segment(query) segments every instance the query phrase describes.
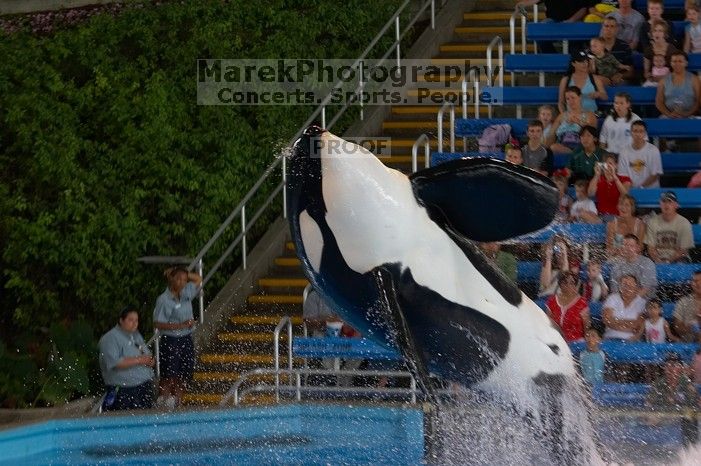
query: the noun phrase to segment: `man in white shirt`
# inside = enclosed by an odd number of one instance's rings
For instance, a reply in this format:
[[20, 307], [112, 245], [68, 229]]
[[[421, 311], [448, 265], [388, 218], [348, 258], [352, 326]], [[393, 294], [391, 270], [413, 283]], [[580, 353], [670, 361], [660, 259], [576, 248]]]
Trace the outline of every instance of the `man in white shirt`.
[[648, 221], [645, 242], [648, 248], [648, 254], [655, 263], [671, 263], [688, 261], [688, 250], [694, 247], [692, 227], [689, 221], [677, 213], [679, 207], [676, 194], [672, 191], [664, 191], [660, 198], [660, 206], [661, 214], [654, 217]]
[[660, 152], [658, 148], [647, 141], [647, 126], [643, 120], [633, 121], [631, 125], [632, 144], [626, 148], [623, 149], [619, 155], [618, 168], [619, 175], [629, 176], [633, 188], [660, 188], [659, 179], [663, 172]]

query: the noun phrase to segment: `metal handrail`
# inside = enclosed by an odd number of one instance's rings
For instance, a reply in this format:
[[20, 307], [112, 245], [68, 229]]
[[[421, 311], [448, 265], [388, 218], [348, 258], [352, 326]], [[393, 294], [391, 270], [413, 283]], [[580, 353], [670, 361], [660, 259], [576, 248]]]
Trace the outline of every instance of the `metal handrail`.
[[[499, 87], [503, 88], [503, 41], [500, 35], [496, 35], [490, 42], [487, 48], [486, 53], [487, 75], [487, 86], [492, 87], [493, 65], [492, 67], [493, 61], [492, 55], [494, 46], [497, 45], [499, 65], [500, 66], [499, 75]], [[491, 101], [488, 104], [488, 117], [492, 119], [492, 106]], [[477, 101], [480, 96], [476, 96]]]
[[511, 16], [509, 22], [510, 46], [510, 53], [514, 55], [516, 46], [515, 41], [515, 26], [516, 16], [520, 17], [521, 23], [521, 42], [522, 54], [526, 54], [526, 32], [527, 14], [523, 11], [515, 10]]
[[[218, 405], [225, 406], [233, 397], [234, 405], [238, 405], [241, 400], [241, 386], [251, 377], [263, 375], [275, 375], [279, 373], [289, 375], [290, 379], [294, 378], [295, 384], [282, 387], [278, 384], [274, 386], [264, 385], [259, 385], [251, 391], [269, 391], [274, 390], [276, 394], [276, 402], [280, 402], [280, 389], [295, 392], [297, 401], [301, 401], [301, 392], [321, 392], [378, 394], [387, 393], [406, 394], [410, 395], [410, 402], [415, 405], [419, 392], [415, 379], [409, 372], [403, 371], [346, 370], [318, 369], [300, 369], [278, 370], [266, 368], [260, 368], [243, 372], [238, 379], [221, 399]], [[410, 379], [410, 389], [404, 389], [389, 387], [380, 388], [352, 387], [326, 387], [304, 386], [300, 383], [303, 375], [350, 376], [383, 377], [405, 377]]]
[[[242, 231], [214, 264], [203, 281], [203, 286], [208, 282], [224, 261], [238, 245], [242, 246], [242, 268], [247, 269], [246, 259], [248, 254], [248, 246], [246, 242], [246, 234], [252, 223], [245, 221], [245, 208], [251, 200], [260, 190], [262, 186], [282, 164], [281, 177], [281, 182], [275, 189], [274, 195], [270, 196], [254, 217], [256, 221], [270, 205], [281, 189], [283, 200], [283, 217], [285, 217], [287, 201], [284, 187], [286, 183], [286, 161], [284, 155], [280, 154], [275, 159], [201, 249], [187, 268], [191, 271], [219, 239], [224, 232], [237, 217], [241, 216]], [[367, 56], [390, 28], [394, 27], [395, 39], [384, 58], [396, 50], [397, 65], [401, 66], [401, 57], [400, 42], [409, 30], [427, 8], [431, 6], [431, 27], [435, 30], [435, 0], [427, 0], [410, 21], [402, 33], [400, 25], [400, 17], [411, 1], [405, 0], [370, 43], [352, 66], [357, 66], [367, 59]], [[323, 127], [330, 129], [352, 104], [347, 102], [338, 111], [332, 120], [326, 125], [326, 108], [333, 97], [335, 89], [342, 85], [343, 81], [339, 80], [326, 97], [296, 133], [287, 145], [290, 146], [301, 136], [304, 130], [320, 118]], [[362, 86], [358, 86], [356, 93], [362, 91]]]
[[418, 169], [418, 148], [421, 143], [424, 147], [425, 167], [428, 168], [430, 164], [430, 143], [429, 138], [427, 134], [422, 134], [415, 142], [412, 147], [412, 173], [415, 173]]
[[287, 325], [288, 341], [288, 370], [293, 370], [292, 345], [293, 340], [292, 329], [292, 322], [289, 316], [284, 316], [276, 327], [273, 333], [274, 355], [275, 385], [276, 388], [276, 401], [279, 401], [279, 392], [277, 389], [280, 384], [280, 372], [279, 349], [279, 344], [280, 332], [285, 325]]
[[[437, 117], [438, 139], [438, 153], [443, 152], [443, 116], [446, 109], [450, 109], [450, 152], [455, 153], [455, 134], [454, 130], [455, 120], [455, 106], [453, 102], [445, 102], [438, 112]], [[426, 162], [426, 167], [428, 167], [430, 163]]]

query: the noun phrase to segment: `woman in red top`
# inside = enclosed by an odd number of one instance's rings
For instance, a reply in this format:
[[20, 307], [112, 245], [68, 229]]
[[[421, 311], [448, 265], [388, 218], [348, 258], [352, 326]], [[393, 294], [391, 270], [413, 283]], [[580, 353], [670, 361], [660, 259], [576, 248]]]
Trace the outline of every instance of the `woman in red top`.
[[605, 154], [603, 164], [596, 164], [594, 168], [594, 177], [589, 181], [588, 192], [589, 197], [596, 196], [596, 204], [599, 215], [610, 218], [619, 214], [618, 208], [618, 204], [620, 196], [627, 194], [631, 186], [631, 181], [629, 177], [623, 176], [617, 174], [617, 163], [616, 156], [612, 154]]
[[568, 343], [574, 341], [584, 339], [585, 330], [590, 326], [590, 322], [589, 309], [587, 303], [578, 291], [578, 287], [579, 281], [577, 275], [571, 272], [564, 272], [559, 277], [559, 291], [547, 299], [545, 305], [547, 314], [560, 328], [564, 338]]

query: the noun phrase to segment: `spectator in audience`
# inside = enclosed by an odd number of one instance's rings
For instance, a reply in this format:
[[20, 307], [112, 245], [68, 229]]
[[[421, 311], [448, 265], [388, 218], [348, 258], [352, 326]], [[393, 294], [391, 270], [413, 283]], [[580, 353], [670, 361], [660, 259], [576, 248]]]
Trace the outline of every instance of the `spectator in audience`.
[[603, 278], [601, 268], [601, 262], [595, 259], [591, 259], [587, 264], [587, 281], [583, 287], [583, 298], [588, 302], [599, 302], [605, 300], [609, 293], [609, 288], [606, 284]]
[[[665, 411], [674, 410], [678, 411], [689, 408], [694, 409], [698, 408], [698, 394], [694, 385], [689, 375], [688, 367], [677, 353], [670, 352], [665, 357], [665, 361], [663, 371], [663, 375], [655, 380], [651, 386], [646, 402], [647, 406], [652, 410], [661, 410]], [[681, 419], [682, 425], [682, 431], [690, 428], [693, 430], [696, 426], [690, 426], [689, 423], [696, 424], [697, 420], [693, 417], [690, 419], [685, 416]]]
[[584, 22], [602, 22], [606, 15], [617, 11], [618, 7], [618, 0], [603, 0], [599, 2], [594, 1], [592, 5], [588, 8], [588, 14], [584, 17]]
[[559, 85], [559, 89], [558, 108], [561, 113], [567, 110], [571, 111], [570, 102], [566, 100], [565, 92], [572, 87], [576, 87], [580, 90], [581, 102], [581, 107], [583, 111], [595, 112], [598, 110], [596, 99], [607, 100], [607, 95], [604, 83], [600, 76], [594, 75], [590, 72], [590, 62], [589, 57], [585, 51], [581, 50], [577, 50], [571, 54], [570, 64], [567, 75], [562, 78]]
[[543, 133], [543, 124], [538, 120], [533, 120], [529, 122], [527, 130], [528, 142], [522, 146], [522, 151], [523, 165], [536, 171], [548, 177], [552, 172], [553, 168], [553, 156], [552, 151], [543, 145], [542, 141]]
[[644, 63], [644, 77], [646, 80], [651, 78], [651, 73], [652, 63], [654, 55], [663, 55], [665, 58], [666, 65], [671, 67], [671, 59], [673, 54], [680, 51], [668, 40], [667, 33], [667, 24], [663, 21], [655, 21], [652, 30], [652, 39], [648, 45], [643, 49]]
[[569, 86], [565, 92], [565, 98], [568, 108], [565, 112], [560, 113], [553, 124], [552, 130], [549, 141], [550, 149], [555, 153], [570, 153], [580, 145], [580, 131], [585, 126], [597, 127], [597, 121], [594, 112], [583, 110], [581, 106], [581, 92], [579, 88], [575, 86]]
[[550, 105], [541, 105], [538, 109], [538, 119], [541, 123], [543, 128], [543, 132], [542, 141], [544, 145], [552, 133], [552, 128], [553, 122], [555, 118], [555, 112], [554, 108]]
[[638, 43], [638, 49], [644, 52], [644, 50], [654, 39], [654, 28], [656, 23], [662, 23], [665, 27], [664, 32], [665, 34], [663, 38], [672, 45], [675, 45], [673, 35], [672, 37], [673, 26], [671, 22], [663, 18], [664, 8], [662, 0], [648, 0], [647, 5], [648, 20], [641, 24]]
[[100, 338], [99, 343], [99, 363], [103, 379], [106, 386], [106, 393], [103, 403], [103, 410], [147, 409], [152, 407], [154, 396], [154, 359], [142, 336], [138, 330], [139, 316], [135, 307], [126, 307], [120, 312], [118, 324]]
[[606, 118], [603, 123], [600, 134], [600, 144], [607, 152], [619, 155], [622, 149], [632, 144], [631, 128], [631, 124], [635, 121], [641, 120], [639, 116], [631, 111], [631, 107], [632, 103], [630, 95], [624, 92], [620, 92], [615, 95], [614, 100], [613, 108], [611, 112]]
[[[312, 330], [312, 336], [316, 338], [335, 337], [341, 337], [358, 338], [362, 335], [354, 329], [340, 320], [335, 314], [333, 310], [316, 290], [309, 284], [305, 289], [303, 295], [303, 318], [308, 330]], [[338, 359], [338, 369], [351, 370], [355, 370], [359, 368], [363, 361], [362, 359]], [[335, 358], [325, 358], [321, 360], [321, 367], [329, 370], [333, 369], [336, 363]], [[347, 386], [352, 384], [352, 377], [348, 376], [339, 376], [336, 383], [341, 386]]]
[[515, 283], [517, 280], [517, 261], [514, 255], [501, 250], [501, 245], [497, 242], [484, 242], [479, 244], [480, 248], [487, 258], [511, 280]]
[[507, 144], [505, 148], [505, 160], [515, 165], [523, 165], [524, 160], [523, 159], [521, 148], [515, 145]]
[[642, 338], [649, 343], [665, 343], [669, 340], [675, 342], [680, 341], [671, 331], [669, 324], [662, 315], [662, 303], [657, 299], [653, 297], [646, 305], [647, 318], [645, 319], [644, 324], [639, 330], [637, 336], [637, 340]]
[[585, 329], [589, 327], [590, 323], [589, 310], [587, 303], [579, 293], [578, 290], [579, 281], [577, 275], [571, 272], [564, 272], [558, 275], [558, 283], [559, 287], [556, 293], [548, 297], [545, 303], [546, 313], [561, 330], [563, 336], [567, 342], [579, 341], [584, 339], [584, 335]]
[[606, 153], [603, 158], [604, 163], [597, 163], [594, 168], [594, 176], [588, 184], [588, 196], [596, 196], [596, 205], [598, 209], [599, 215], [603, 216], [606, 221], [613, 219], [619, 213], [618, 206], [621, 196], [627, 194], [631, 184], [631, 180], [625, 176], [618, 175], [617, 170], [617, 163], [615, 155]]
[[617, 19], [610, 15], [603, 20], [600, 36], [603, 39], [606, 50], [610, 52], [625, 69], [621, 73], [620, 78], [616, 77], [613, 79], [614, 83], [619, 84], [632, 81], [635, 77], [635, 72], [633, 67], [632, 50], [628, 43], [618, 38], [619, 27]]
[[669, 67], [664, 56], [660, 54], [655, 54], [652, 59], [652, 65], [651, 69], [650, 76], [643, 84], [643, 87], [658, 87], [660, 82], [666, 79], [670, 75], [671, 71]]
[[593, 178], [595, 165], [603, 161], [604, 152], [600, 147], [598, 143], [599, 132], [595, 126], [585, 125], [579, 131], [580, 146], [575, 149], [569, 159], [567, 166], [570, 173], [570, 182], [581, 180], [587, 181]]
[[620, 260], [613, 262], [611, 270], [611, 288], [612, 292], [618, 292], [620, 281], [627, 276], [634, 276], [638, 284], [638, 291], [641, 297], [646, 298], [654, 297], [658, 283], [655, 264], [648, 258], [641, 254], [641, 245], [638, 238], [632, 234], [627, 234], [623, 241], [622, 255]]
[[689, 262], [688, 250], [694, 247], [692, 228], [690, 222], [684, 217], [677, 213], [679, 207], [676, 194], [672, 191], [666, 191], [661, 194], [660, 201], [661, 214], [653, 217], [648, 221], [645, 243], [650, 257], [655, 263], [666, 263]]
[[183, 395], [192, 377], [194, 369], [195, 353], [192, 335], [196, 322], [193, 315], [192, 301], [198, 294], [203, 279], [196, 273], [188, 272], [184, 267], [173, 267], [166, 270], [164, 274], [168, 283], [168, 287], [157, 299], [153, 316], [153, 326], [161, 332], [160, 343], [160, 399], [171, 409], [180, 404]]
[[688, 23], [685, 28], [683, 51], [686, 53], [701, 53], [701, 25], [699, 22], [699, 5], [695, 2], [687, 2], [685, 7], [686, 13], [686, 19]]
[[698, 78], [687, 70], [688, 61], [685, 53], [680, 51], [675, 51], [671, 57], [671, 73], [659, 83], [657, 90], [656, 101], [657, 109], [661, 112], [662, 117], [671, 118], [686, 118], [690, 117], [696, 113], [699, 107], [699, 98], [701, 95], [701, 85]]
[[618, 85], [623, 83], [623, 77], [622, 73], [627, 70], [605, 47], [605, 43], [603, 39], [599, 37], [595, 37], [590, 40], [590, 72], [601, 77], [602, 83], [606, 86]]
[[[577, 22], [582, 21], [587, 12], [588, 0], [570, 0], [564, 2], [560, 0], [519, 0], [515, 6], [516, 9], [525, 12], [525, 8], [538, 4], [545, 5], [546, 13], [546, 17], [545, 22]], [[556, 51], [554, 44], [550, 42], [541, 42], [537, 45], [543, 53], [555, 53]]]
[[691, 293], [679, 299], [675, 305], [673, 317], [673, 328], [682, 340], [686, 342], [693, 342], [701, 337], [700, 327], [701, 325], [701, 271], [695, 271], [691, 279]]
[[583, 378], [591, 386], [605, 382], [604, 381], [605, 363], [606, 359], [605, 354], [600, 348], [601, 336], [598, 330], [590, 327], [586, 329], [585, 336], [586, 348], [579, 354], [579, 363]]
[[576, 277], [579, 272], [579, 262], [576, 260], [567, 240], [563, 237], [556, 235], [542, 245], [542, 249], [543, 265], [541, 269], [539, 292], [538, 297], [547, 297], [556, 293], [559, 288], [559, 276], [566, 272], [573, 272]]
[[639, 285], [635, 276], [631, 275], [626, 275], [620, 279], [620, 287], [619, 291], [611, 294], [604, 303], [602, 314], [604, 324], [606, 328], [604, 338], [628, 341], [635, 339], [635, 335], [643, 324], [643, 316], [646, 301], [639, 294]]
[[624, 240], [626, 235], [631, 234], [635, 235], [639, 242], [639, 244], [643, 244], [646, 230], [646, 226], [642, 220], [635, 215], [636, 205], [635, 198], [627, 194], [620, 196], [618, 207], [619, 215], [607, 224], [606, 252], [610, 260], [614, 261], [620, 258], [624, 252]]
[[584, 179], [580, 179], [575, 182], [575, 187], [576, 199], [570, 209], [570, 221], [575, 222], [593, 224], [601, 223], [596, 207], [593, 201], [588, 197], [587, 193], [588, 181]]
[[631, 179], [631, 187], [638, 188], [659, 188], [659, 179], [663, 172], [660, 152], [658, 148], [647, 140], [647, 126], [644, 121], [640, 120], [631, 123], [632, 144], [621, 150], [618, 162], [618, 173]]
[[554, 221], [557, 223], [567, 223], [569, 219], [569, 215], [570, 209], [573, 203], [573, 200], [567, 192], [568, 188], [568, 173], [567, 169], [559, 169], [554, 172], [552, 179], [559, 191], [559, 204], [558, 211], [555, 216]]
[[335, 313], [326, 303], [319, 294], [309, 283], [303, 293], [303, 321], [305, 322], [308, 332], [311, 332], [311, 336], [317, 338], [323, 338], [326, 334], [326, 325], [327, 321], [337, 321]]
[[632, 0], [619, 0], [619, 6], [618, 11], [611, 13], [608, 17], [614, 18], [617, 22], [618, 26], [617, 37], [629, 45], [632, 50], [637, 50], [639, 40], [641, 27], [645, 22], [644, 16], [639, 12], [632, 8]]

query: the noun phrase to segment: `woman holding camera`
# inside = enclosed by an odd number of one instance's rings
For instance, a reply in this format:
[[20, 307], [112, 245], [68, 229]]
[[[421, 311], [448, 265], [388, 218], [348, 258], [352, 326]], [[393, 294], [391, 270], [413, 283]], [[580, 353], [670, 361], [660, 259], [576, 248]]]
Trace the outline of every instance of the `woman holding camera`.
[[543, 263], [541, 268], [540, 283], [538, 297], [548, 297], [556, 293], [559, 289], [559, 278], [563, 273], [572, 272], [578, 276], [579, 272], [579, 263], [576, 259], [566, 239], [561, 236], [555, 236], [550, 240], [542, 245], [542, 251]]
[[618, 175], [617, 170], [617, 162], [615, 154], [605, 154], [603, 163], [596, 164], [594, 168], [594, 176], [589, 183], [588, 190], [589, 197], [595, 196], [598, 211], [605, 221], [609, 221], [619, 214], [618, 204], [621, 196], [627, 194], [631, 185], [630, 177]]

